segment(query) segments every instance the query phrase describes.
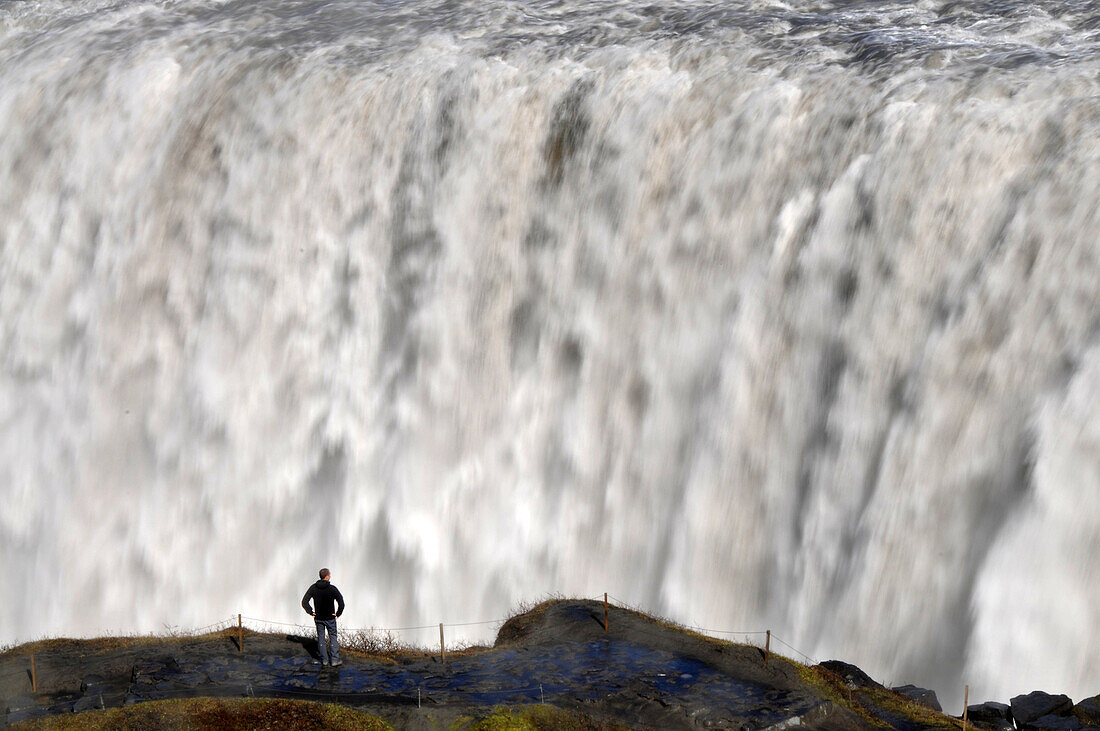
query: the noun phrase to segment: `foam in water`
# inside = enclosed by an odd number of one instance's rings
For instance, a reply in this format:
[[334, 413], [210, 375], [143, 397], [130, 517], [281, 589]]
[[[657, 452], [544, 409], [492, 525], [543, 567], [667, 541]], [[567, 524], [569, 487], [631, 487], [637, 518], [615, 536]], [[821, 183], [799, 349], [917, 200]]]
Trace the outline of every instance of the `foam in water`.
[[931, 685], [954, 708], [964, 681], [975, 698], [1001, 698], [1039, 687], [1085, 697], [1100, 683], [1100, 421], [1100, 258], [1100, 126], [1095, 25], [1079, 3], [784, 5], [708, 8], [688, 3], [482, 3], [476, 8], [418, 3], [85, 2], [4, 4], [0, 9], [0, 448], [1, 640], [202, 625], [236, 613], [298, 621], [297, 601], [318, 566], [327, 564], [348, 600], [350, 626], [489, 619], [545, 592], [616, 595], [685, 621], [719, 629], [770, 629], [813, 657], [853, 660], [880, 680]]

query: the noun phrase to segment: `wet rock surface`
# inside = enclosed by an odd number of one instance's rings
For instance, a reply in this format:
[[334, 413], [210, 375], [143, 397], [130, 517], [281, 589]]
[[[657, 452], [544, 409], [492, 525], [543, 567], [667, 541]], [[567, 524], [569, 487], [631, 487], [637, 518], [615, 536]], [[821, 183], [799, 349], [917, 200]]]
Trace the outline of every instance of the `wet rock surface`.
[[1024, 729], [1033, 729], [1037, 730], [1050, 729], [1072, 731], [1076, 731], [1081, 728], [1081, 724], [1079, 720], [1072, 716], [1047, 715], [1031, 721], [1023, 726]]
[[[714, 643], [626, 610], [612, 610], [610, 632], [603, 632], [603, 607], [590, 602], [555, 602], [548, 608], [509, 620], [501, 630], [495, 646], [449, 655], [446, 663], [426, 653], [387, 658], [346, 653], [341, 668], [316, 666], [309, 637], [245, 634], [244, 653], [237, 649], [234, 632], [197, 638], [96, 646], [96, 642], [58, 641], [38, 651], [39, 693], [33, 694], [21, 669], [27, 658], [15, 651], [0, 656], [0, 689], [4, 694], [5, 722], [168, 699], [192, 697], [274, 697], [337, 702], [378, 714], [400, 728], [444, 725], [459, 717], [487, 713], [492, 707], [544, 703], [579, 711], [591, 718], [638, 728], [720, 727], [745, 729], [786, 728], [857, 729], [872, 726], [867, 717], [858, 715], [802, 677], [807, 671], [775, 656], [767, 664], [759, 647]], [[841, 683], [862, 684], [848, 695], [866, 696], [864, 707], [891, 726], [905, 731], [923, 727], [883, 705], [874, 692], [895, 696], [850, 664], [828, 663], [831, 672], [843, 672]]]

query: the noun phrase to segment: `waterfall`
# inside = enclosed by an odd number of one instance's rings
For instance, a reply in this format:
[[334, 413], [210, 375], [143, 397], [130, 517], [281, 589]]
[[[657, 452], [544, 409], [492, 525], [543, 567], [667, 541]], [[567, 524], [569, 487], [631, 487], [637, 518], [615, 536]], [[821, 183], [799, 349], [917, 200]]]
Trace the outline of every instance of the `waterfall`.
[[708, 6], [690, 2], [251, 2], [48, 1], [0, 4], [0, 505], [0, 641], [206, 625], [233, 613], [299, 622], [299, 597], [324, 564], [348, 600], [348, 626], [399, 626], [492, 619], [545, 594], [617, 596], [681, 621], [720, 629], [770, 629], [811, 657], [855, 661], [879, 680], [923, 684], [958, 706], [964, 681], [979, 701], [1039, 689], [1095, 695], [1100, 677], [1100, 37], [1086, 3], [771, 3]]

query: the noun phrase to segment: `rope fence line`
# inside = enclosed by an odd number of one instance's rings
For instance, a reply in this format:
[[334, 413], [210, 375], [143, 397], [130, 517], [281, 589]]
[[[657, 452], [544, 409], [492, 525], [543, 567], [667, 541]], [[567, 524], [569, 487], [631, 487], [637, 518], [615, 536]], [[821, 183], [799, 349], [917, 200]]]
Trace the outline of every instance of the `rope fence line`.
[[[744, 636], [748, 645], [761, 648], [749, 639], [764, 634], [767, 642], [763, 647], [765, 666], [771, 653], [770, 643], [772, 639], [813, 665], [820, 662], [767, 630], [724, 630], [684, 624], [662, 618], [656, 614], [606, 593], [603, 597], [586, 599], [604, 605], [604, 625], [607, 632], [608, 607], [629, 609], [680, 628], [708, 635]], [[149, 697], [144, 697], [132, 686], [124, 693], [98, 693], [71, 698], [42, 706], [35, 704], [34, 709], [53, 712], [59, 709], [73, 710], [74, 705], [89, 698], [98, 701], [98, 708], [108, 704], [135, 698], [138, 702], [176, 696], [207, 697], [202, 688], [148, 689]], [[191, 629], [168, 628], [168, 637], [190, 637], [236, 630], [238, 651], [243, 653], [243, 638], [244, 620], [254, 623], [295, 628], [308, 637], [314, 630], [308, 625], [239, 615]], [[432, 630], [438, 627], [440, 632], [440, 662], [447, 665], [444, 628], [492, 625], [504, 625], [510, 618], [389, 628], [382, 627], [342, 628], [339, 633], [390, 634], [400, 632]], [[295, 695], [331, 700], [378, 696], [379, 690], [361, 691], [317, 688], [308, 690], [260, 686], [258, 694], [267, 697], [291, 696]], [[456, 688], [431, 688], [431, 693], [454, 693], [484, 696], [532, 695], [537, 692], [541, 702], [546, 702], [543, 684], [536, 686], [484, 690]], [[39, 695], [35, 659], [35, 651], [29, 650], [29, 667], [4, 670], [0, 677], [7, 678], [19, 675], [29, 676], [34, 696]], [[247, 697], [257, 697], [257, 690], [252, 683], [217, 684], [210, 680], [219, 691], [215, 696], [233, 697], [238, 693]], [[419, 708], [423, 697], [434, 703], [423, 686], [417, 685], [416, 703]], [[405, 697], [412, 703], [412, 687], [382, 695]], [[653, 628], [643, 627], [635, 630], [652, 637], [667, 636]], [[144, 637], [142, 635], [117, 635], [118, 640]], [[963, 719], [965, 728], [968, 701], [964, 699]], [[556, 688], [550, 692], [561, 694], [562, 688]]]
[[445, 628], [446, 627], [473, 626], [478, 625], [497, 624], [498, 623], [502, 624], [506, 622], [508, 618], [499, 619], [487, 620], [474, 622], [452, 623], [444, 623]]
[[808, 661], [812, 664], [818, 664], [818, 661], [789, 644], [773, 634], [772, 638]]
[[[239, 627], [238, 622], [246, 621], [260, 624], [294, 628], [311, 633], [315, 630], [310, 624], [274, 620], [242, 615], [238, 615], [195, 628], [181, 629], [172, 627], [168, 629], [168, 636], [195, 636]], [[397, 627], [339, 627], [340, 633], [390, 633], [433, 630], [440, 624]], [[674, 625], [700, 633], [749, 637], [769, 634], [768, 630], [730, 630], [711, 628], [690, 624], [682, 624], [667, 620]], [[504, 624], [509, 618], [463, 622], [441, 623], [446, 628]], [[615, 602], [615, 606], [632, 610], [651, 616], [658, 616], [638, 605], [632, 604], [612, 595], [607, 596]], [[773, 635], [776, 640], [805, 659], [813, 661], [812, 657], [804, 653], [778, 637]], [[589, 601], [602, 602], [602, 597], [593, 598], [589, 597]]]
[[301, 629], [309, 629], [308, 625], [304, 624], [283, 622], [252, 617], [244, 616], [242, 614], [242, 619], [245, 620], [262, 624], [283, 626]]
[[[244, 621], [258, 624], [294, 628], [307, 637], [313, 633], [314, 628], [304, 624], [240, 615], [192, 629], [182, 630], [172, 628], [169, 633], [173, 637], [197, 636], [216, 632], [236, 630], [238, 651], [243, 652], [243, 637]], [[383, 627], [340, 628], [340, 634], [345, 635], [358, 633], [372, 635], [431, 630], [438, 627], [440, 632], [440, 661], [446, 664], [445, 628], [480, 626], [497, 624], [502, 625], [510, 618], [389, 628]], [[773, 639], [812, 664], [816, 664], [816, 660], [780, 638], [773, 635], [770, 630], [724, 630], [692, 625], [684, 625], [668, 620], [664, 620], [676, 626], [708, 635], [744, 636], [748, 644], [757, 646], [748, 639], [762, 634], [768, 638], [764, 648], [766, 665], [771, 651], [769, 642]], [[607, 632], [608, 607], [625, 608], [653, 617], [659, 616], [607, 593], [602, 597], [587, 600], [604, 604], [604, 624]], [[34, 694], [38, 692], [34, 661], [34, 652], [30, 651], [30, 672]], [[533, 688], [519, 689], [503, 689], [481, 693], [526, 693], [535, 692]], [[353, 694], [319, 690], [305, 692], [311, 695], [323, 695], [330, 692], [339, 695]], [[194, 693], [192, 689], [156, 691], [160, 693]], [[21, 669], [4, 673], [3, 677], [29, 672]], [[269, 693], [293, 693], [297, 691], [269, 689]], [[644, 634], [657, 636], [661, 633], [643, 629]], [[542, 694], [543, 690], [541, 686], [537, 689]]]
[[767, 631], [724, 630], [708, 628], [692, 625], [683, 625], [685, 628], [707, 633], [737, 635], [766, 635]]
[[[675, 625], [704, 634], [713, 635], [725, 635], [749, 637], [763, 635], [778, 642], [812, 664], [818, 664], [817, 660], [794, 647], [777, 636], [769, 630], [748, 631], [744, 630], [725, 630], [709, 628], [694, 625], [671, 622]], [[630, 609], [654, 617], [659, 616], [637, 605], [633, 605], [613, 595], [607, 595], [616, 601], [620, 607]], [[756, 646], [751, 641], [745, 643]]]
[[[690, 624], [681, 624], [668, 620], [673, 624], [682, 628], [709, 635], [719, 635], [735, 637], [744, 636], [747, 644], [756, 645], [748, 638], [760, 636], [765, 636], [776, 641], [812, 664], [817, 664], [817, 660], [777, 636], [769, 630], [728, 630], [711, 628]], [[339, 633], [364, 633], [369, 634], [432, 630], [441, 626], [445, 628], [502, 624], [508, 621], [508, 617], [488, 620], [448, 623], [444, 622], [439, 625], [425, 625], [401, 627], [354, 627], [340, 628]], [[242, 618], [257, 623], [297, 628], [308, 633], [314, 630], [307, 624], [290, 623], [247, 616]], [[658, 615], [637, 605], [627, 602], [619, 597], [608, 594], [608, 598], [614, 601], [617, 607], [633, 610], [654, 617]], [[603, 602], [603, 597], [587, 597], [588, 601]], [[207, 627], [216, 626], [223, 623], [213, 623]]]
[[[411, 631], [419, 631], [436, 629], [439, 624], [399, 627], [340, 627], [339, 632], [365, 632], [370, 633], [387, 632], [391, 633]], [[313, 631], [309, 624], [277, 621], [241, 615], [244, 620], [265, 624], [291, 627]], [[507, 618], [467, 622], [442, 623], [444, 627], [457, 627], [481, 625], [502, 624], [507, 621]], [[221, 623], [216, 623], [208, 626], [216, 626]]]
[[192, 633], [197, 634], [203, 631], [216, 627], [223, 625], [229, 626], [233, 622], [233, 618], [231, 617], [226, 619], [203, 626], [190, 631]]

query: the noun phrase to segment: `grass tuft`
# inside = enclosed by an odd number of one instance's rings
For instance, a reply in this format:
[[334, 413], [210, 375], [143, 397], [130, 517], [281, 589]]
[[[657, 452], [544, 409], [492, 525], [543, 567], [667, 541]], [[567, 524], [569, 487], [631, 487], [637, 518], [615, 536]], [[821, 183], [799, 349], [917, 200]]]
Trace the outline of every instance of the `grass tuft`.
[[870, 702], [888, 713], [905, 717], [928, 728], [955, 729], [962, 729], [963, 725], [961, 719], [950, 716], [918, 703], [908, 697], [889, 689], [871, 688], [863, 691]]
[[396, 661], [398, 657], [413, 655], [424, 651], [402, 640], [395, 633], [385, 630], [369, 630], [340, 631], [340, 638], [341, 650], [356, 654]]
[[[12, 655], [26, 655], [32, 652], [42, 654], [48, 651], [76, 650], [82, 653], [107, 651], [125, 648], [167, 644], [183, 644], [187, 642], [229, 638], [235, 641], [237, 637], [237, 628], [216, 630], [199, 634], [194, 634], [178, 630], [166, 635], [109, 635], [91, 638], [44, 638], [16, 645], [7, 645], [0, 649], [0, 657]], [[245, 629], [244, 635], [258, 634]]]
[[936, 729], [962, 729], [962, 721], [915, 702], [910, 698], [887, 688], [869, 688], [849, 689], [843, 680], [834, 673], [821, 666], [807, 666], [785, 658], [781, 659], [797, 667], [802, 682], [810, 686], [823, 697], [858, 714], [863, 720], [877, 727], [892, 727], [881, 717], [883, 713], [906, 719], [925, 728]]

